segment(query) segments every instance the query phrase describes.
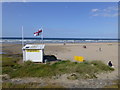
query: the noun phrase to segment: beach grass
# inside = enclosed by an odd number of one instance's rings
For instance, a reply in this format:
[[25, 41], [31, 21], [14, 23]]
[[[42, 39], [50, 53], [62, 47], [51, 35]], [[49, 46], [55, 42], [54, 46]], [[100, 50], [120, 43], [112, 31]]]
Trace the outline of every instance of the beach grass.
[[0, 55], [2, 58], [2, 67], [6, 66], [10, 67], [9, 66], [13, 67], [12, 66], [16, 65], [19, 60], [20, 60], [21, 56], [20, 54], [10, 55], [12, 54], [2, 54], [4, 55]]
[[3, 84], [2, 82], [2, 87], [5, 88], [41, 88], [37, 86], [39, 85], [38, 84], [32, 83], [28, 83], [24, 84], [26, 83], [22, 84], [16, 84], [8, 82], [4, 82]]
[[59, 61], [55, 63], [51, 64], [50, 63], [46, 64], [36, 64], [30, 61], [28, 61], [22, 64], [18, 64], [17, 62], [21, 59], [21, 54], [19, 57], [19, 55], [11, 57], [13, 56], [9, 55], [3, 55], [2, 60], [2, 67], [3, 71], [2, 69], [3, 74], [8, 74], [11, 78], [20, 77], [49, 77], [65, 74], [70, 74], [75, 73], [79, 76], [76, 77], [87, 78], [97, 78], [96, 75], [96, 74], [100, 74], [98, 73], [104, 72], [113, 71], [114, 69], [106, 65], [101, 61], [90, 61], [92, 62], [87, 61], [80, 63], [76, 62], [72, 62], [69, 60], [63, 61]]
[[20, 84], [16, 84], [9, 82], [4, 82], [3, 84], [2, 82], [2, 87], [5, 88], [65, 88], [65, 87], [58, 85], [54, 85], [50, 83], [49, 84], [44, 86], [40, 86], [39, 83], [26, 83]]
[[14, 71], [14, 69], [19, 68], [20, 68], [20, 66], [17, 62], [20, 60], [21, 56], [17, 55], [3, 54], [4, 55], [0, 55], [0, 57], [2, 57], [1, 61], [2, 59], [2, 73], [5, 74], [9, 74], [9, 73]]

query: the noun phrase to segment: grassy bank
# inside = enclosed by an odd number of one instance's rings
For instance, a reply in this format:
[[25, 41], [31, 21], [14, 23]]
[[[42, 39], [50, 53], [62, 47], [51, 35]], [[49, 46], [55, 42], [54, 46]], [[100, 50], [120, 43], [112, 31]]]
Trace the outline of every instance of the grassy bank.
[[18, 64], [18, 61], [22, 58], [21, 55], [3, 55], [2, 60], [2, 68], [3, 66], [2, 70], [3, 74], [8, 74], [11, 78], [20, 77], [49, 77], [65, 74], [77, 73], [76, 74], [76, 79], [79, 78], [97, 78], [96, 75], [97, 74], [103, 72], [113, 71], [114, 69], [109, 67], [102, 62], [100, 61], [93, 61], [89, 62], [87, 61], [82, 63], [72, 62], [68, 60], [66, 61], [60, 61], [53, 64], [36, 64], [29, 61], [24, 63], [25, 64]]
[[14, 70], [14, 68], [19, 67], [20, 67], [22, 66], [18, 64], [18, 61], [22, 59], [22, 55], [20, 54], [10, 55], [12, 54], [2, 54], [4, 55], [0, 55], [0, 56], [2, 59], [1, 58], [2, 62], [2, 65], [1, 63], [2, 67], [2, 74], [9, 74], [9, 72], [13, 72]]

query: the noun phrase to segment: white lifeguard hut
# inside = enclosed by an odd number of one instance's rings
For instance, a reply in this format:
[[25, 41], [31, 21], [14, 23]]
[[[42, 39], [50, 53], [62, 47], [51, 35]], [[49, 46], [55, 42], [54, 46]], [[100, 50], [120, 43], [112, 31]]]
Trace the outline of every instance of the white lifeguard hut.
[[28, 44], [26, 45], [22, 48], [23, 52], [23, 61], [28, 61], [29, 60], [33, 62], [43, 62], [44, 49], [45, 45], [38, 45], [32, 44]]

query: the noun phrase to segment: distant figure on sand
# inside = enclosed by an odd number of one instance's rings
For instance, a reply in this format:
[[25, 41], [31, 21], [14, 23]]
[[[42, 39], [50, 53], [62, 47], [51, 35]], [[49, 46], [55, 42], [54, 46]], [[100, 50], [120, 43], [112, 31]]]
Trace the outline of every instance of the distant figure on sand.
[[66, 45], [66, 41], [64, 41], [63, 45]]
[[101, 47], [100, 49], [99, 47], [99, 51], [102, 51]]
[[83, 48], [87, 48], [84, 44]]
[[108, 66], [112, 67], [113, 66], [111, 61], [109, 61], [108, 64]]

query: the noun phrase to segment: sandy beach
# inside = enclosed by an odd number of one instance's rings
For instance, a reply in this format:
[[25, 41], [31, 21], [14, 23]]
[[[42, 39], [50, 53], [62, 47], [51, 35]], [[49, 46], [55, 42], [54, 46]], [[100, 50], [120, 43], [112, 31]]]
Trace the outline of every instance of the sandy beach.
[[[106, 75], [107, 78], [109, 75], [109, 78], [114, 78], [118, 76], [118, 43], [73, 43], [75, 44], [66, 43], [66, 45], [63, 45], [63, 43], [59, 44], [61, 43], [48, 43], [46, 44], [45, 45], [45, 49], [44, 51], [46, 55], [54, 55], [59, 59], [64, 60], [68, 60], [75, 61], [74, 58], [74, 56], [82, 56], [85, 58], [83, 59], [87, 61], [96, 60], [100, 60], [104, 62], [106, 64], [109, 62], [107, 61], [112, 61], [113, 65], [114, 65], [115, 71], [113, 73], [109, 74]], [[12, 54], [18, 54], [22, 53], [22, 45], [18, 44], [3, 44], [2, 47], [3, 52], [9, 53]], [[86, 47], [87, 48], [83, 48], [84, 44]], [[104, 78], [102, 75], [100, 78]]]
[[[1, 29], [2, 33], [0, 50], [1, 66], [1, 72], [0, 76], [2, 84], [0, 88], [17, 88], [21, 87], [26, 88], [57, 88], [55, 87], [64, 88], [109, 88], [116, 88], [120, 87], [120, 75], [119, 71], [120, 66], [119, 59], [120, 57], [119, 52], [120, 42], [119, 44], [118, 20], [118, 16], [119, 16], [118, 12], [119, 8], [118, 5], [117, 0], [113, 2], [104, 2], [100, 0], [99, 2], [75, 2], [71, 0], [55, 2], [50, 1], [46, 2], [40, 2], [29, 0], [19, 0], [19, 2], [5, 2], [0, 5], [4, 8], [1, 11], [2, 15], [1, 16], [2, 24]], [[33, 45], [27, 45], [31, 43]]]

